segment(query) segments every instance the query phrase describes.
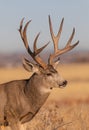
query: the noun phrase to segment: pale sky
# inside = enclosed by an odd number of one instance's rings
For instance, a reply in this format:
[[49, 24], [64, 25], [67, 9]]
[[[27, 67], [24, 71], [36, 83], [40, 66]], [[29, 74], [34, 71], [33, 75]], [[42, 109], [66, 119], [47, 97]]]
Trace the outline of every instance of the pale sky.
[[[32, 44], [34, 40], [34, 38], [38, 32], [41, 32], [41, 34], [38, 41], [38, 46], [42, 46], [44, 42], [45, 43], [48, 43], [46, 42], [51, 41], [50, 33], [49, 32], [48, 15], [50, 14], [52, 21], [55, 34], [58, 30], [58, 28], [62, 18], [64, 17], [64, 24], [61, 38], [59, 43], [59, 47], [61, 47], [65, 45], [68, 39], [71, 34], [73, 27], [75, 27], [76, 31], [73, 43], [77, 41], [78, 39], [80, 42], [80, 43], [75, 49], [75, 50], [82, 49], [88, 49], [89, 51], [89, 0], [13, 0], [0, 0], [0, 51], [1, 53], [10, 52], [20, 51], [25, 50], [18, 31], [20, 21], [24, 16], [25, 18], [25, 22], [31, 19], [32, 19], [32, 21], [29, 26], [28, 28], [28, 32], [29, 46], [33, 47], [32, 46]], [[51, 49], [52, 45], [52, 41], [48, 47], [49, 48], [50, 47]]]

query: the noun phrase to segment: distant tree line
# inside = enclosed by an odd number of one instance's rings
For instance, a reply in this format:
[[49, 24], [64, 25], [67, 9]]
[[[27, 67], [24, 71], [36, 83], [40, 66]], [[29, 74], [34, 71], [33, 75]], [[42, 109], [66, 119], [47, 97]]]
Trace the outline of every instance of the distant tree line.
[[[26, 57], [30, 60], [32, 60], [31, 57], [30, 59], [28, 54], [24, 54], [23, 52], [19, 52], [19, 54], [17, 51], [16, 53], [10, 54], [0, 54], [0, 65], [1, 69], [3, 67], [18, 67], [22, 65], [22, 58], [25, 57]], [[89, 61], [89, 51], [78, 51], [76, 52], [71, 52], [73, 53], [70, 52], [66, 54], [64, 54], [64, 55], [60, 57], [60, 62], [65, 63], [88, 63]], [[42, 56], [46, 62], [47, 57], [49, 54], [49, 52], [42, 54]]]

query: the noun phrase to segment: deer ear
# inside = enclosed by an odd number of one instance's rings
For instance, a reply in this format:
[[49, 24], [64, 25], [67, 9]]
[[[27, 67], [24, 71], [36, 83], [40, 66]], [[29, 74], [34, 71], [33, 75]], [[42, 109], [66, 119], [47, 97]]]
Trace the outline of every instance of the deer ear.
[[33, 72], [38, 72], [38, 66], [32, 63], [28, 60], [24, 58], [23, 61], [23, 66], [27, 71], [31, 72], [35, 73]]

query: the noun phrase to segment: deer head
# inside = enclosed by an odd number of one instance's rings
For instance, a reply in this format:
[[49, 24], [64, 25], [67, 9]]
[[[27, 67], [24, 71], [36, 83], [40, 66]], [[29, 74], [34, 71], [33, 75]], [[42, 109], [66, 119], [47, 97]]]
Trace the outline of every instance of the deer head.
[[[49, 19], [49, 24], [50, 32], [52, 39], [54, 47], [54, 53], [50, 55], [48, 59], [48, 63], [46, 64], [39, 55], [42, 50], [49, 44], [49, 42], [42, 47], [38, 49], [37, 48], [37, 41], [39, 37], [40, 33], [38, 33], [34, 41], [33, 48], [33, 53], [31, 50], [28, 43], [26, 32], [27, 32], [27, 28], [29, 24], [31, 21], [31, 20], [26, 23], [24, 27], [23, 28], [23, 23], [24, 17], [21, 21], [19, 31], [24, 44], [26, 49], [27, 49], [27, 51], [36, 63], [36, 64], [30, 62], [29, 60], [25, 59], [24, 58], [23, 65], [25, 68], [27, 70], [34, 73], [33, 74], [35, 85], [38, 82], [43, 82], [41, 83], [41, 87], [44, 91], [48, 91], [47, 92], [52, 90], [52, 88], [57, 87], [65, 87], [67, 83], [67, 81], [63, 79], [60, 75], [57, 70], [58, 61], [59, 60], [55, 61], [55, 58], [59, 57], [60, 55], [65, 53], [71, 50], [77, 45], [78, 45], [79, 41], [78, 40], [75, 44], [71, 45], [71, 43], [75, 33], [75, 28], [73, 28], [73, 31], [66, 45], [63, 49], [58, 49], [58, 44], [62, 30], [64, 19], [64, 17], [62, 20], [57, 35], [54, 35], [53, 28], [52, 29], [52, 24], [50, 16], [48, 17]], [[43, 89], [42, 87], [43, 85]]]

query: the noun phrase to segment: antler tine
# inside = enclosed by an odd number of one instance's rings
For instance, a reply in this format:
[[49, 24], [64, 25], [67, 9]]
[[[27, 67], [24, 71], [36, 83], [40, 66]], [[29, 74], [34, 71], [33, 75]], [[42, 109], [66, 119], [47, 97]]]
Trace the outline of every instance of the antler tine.
[[58, 34], [55, 36], [53, 32], [51, 20], [50, 15], [49, 18], [49, 23], [50, 31], [54, 46], [54, 53], [50, 55], [49, 60], [49, 64], [53, 65], [54, 64], [53, 59], [58, 56], [64, 53], [69, 51], [75, 47], [77, 44], [78, 46], [79, 41], [78, 40], [75, 44], [71, 45], [71, 43], [75, 33], [75, 28], [73, 28], [73, 31], [66, 45], [63, 49], [58, 49], [58, 43], [62, 30], [64, 18], [62, 19], [59, 29]]
[[42, 47], [38, 49], [37, 48], [36, 43], [37, 45], [38, 36], [39, 38], [40, 33], [38, 33], [34, 41], [34, 47], [33, 45], [34, 51], [34, 55], [38, 55], [49, 43], [50, 41]]
[[19, 31], [24, 44], [29, 54], [32, 55], [32, 52], [29, 47], [27, 38], [26, 34], [27, 28], [29, 24], [32, 20], [28, 21], [25, 26], [23, 30], [22, 27], [23, 29], [23, 24], [24, 18], [23, 18], [20, 23], [20, 26]]
[[60, 25], [59, 30], [56, 36], [55, 36], [53, 31], [51, 19], [49, 14], [49, 24], [50, 32], [54, 45], [54, 52], [56, 53], [58, 49], [58, 41], [59, 41], [62, 30], [64, 19], [64, 17], [62, 20]]
[[23, 17], [20, 23], [20, 28], [17, 30], [21, 33], [20, 34], [23, 41], [23, 34], [22, 30], [24, 18]]
[[75, 28], [74, 27], [71, 35], [66, 45], [66, 47], [70, 45], [74, 36], [75, 32]]
[[[29, 54], [30, 54], [32, 58], [43, 68], [46, 69], [47, 67], [46, 63], [43, 62], [43, 60], [40, 58], [40, 56], [37, 55], [48, 45], [49, 42], [47, 44], [42, 47], [41, 48], [37, 49], [36, 45], [38, 38], [39, 37], [40, 33], [38, 33], [34, 41], [34, 45], [33, 44], [34, 52], [31, 51], [30, 47], [29, 47], [29, 45], [28, 45], [27, 35], [26, 36], [27, 28], [29, 24], [31, 22], [31, 20], [29, 21], [25, 24], [24, 28], [23, 28], [23, 20], [25, 19], [23, 18], [20, 23], [20, 28], [19, 28], [19, 31], [22, 39], [23, 41], [25, 46]], [[23, 28], [23, 29], [22, 28]]]
[[56, 58], [57, 56], [69, 51], [75, 47], [77, 44], [78, 46], [79, 41], [78, 40], [75, 44], [71, 45], [71, 43], [75, 33], [75, 29], [74, 27], [71, 35], [66, 45], [63, 49], [58, 50], [55, 56]]
[[29, 24], [31, 21], [31, 20], [27, 22], [23, 30], [23, 34], [24, 44], [27, 50], [30, 50], [28, 49], [29, 47], [27, 38], [26, 31], [27, 33], [27, 28]]

